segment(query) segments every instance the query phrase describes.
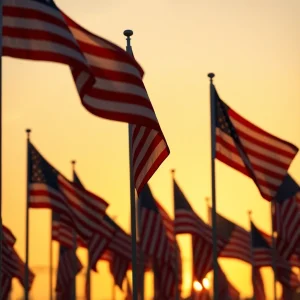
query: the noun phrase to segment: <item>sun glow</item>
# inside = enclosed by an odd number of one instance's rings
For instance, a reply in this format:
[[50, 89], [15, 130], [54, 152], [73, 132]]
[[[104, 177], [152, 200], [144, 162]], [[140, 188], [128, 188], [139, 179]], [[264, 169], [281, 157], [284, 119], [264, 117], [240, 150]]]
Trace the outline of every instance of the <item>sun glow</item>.
[[193, 286], [196, 291], [201, 291], [203, 288], [202, 284], [198, 281], [194, 281]]

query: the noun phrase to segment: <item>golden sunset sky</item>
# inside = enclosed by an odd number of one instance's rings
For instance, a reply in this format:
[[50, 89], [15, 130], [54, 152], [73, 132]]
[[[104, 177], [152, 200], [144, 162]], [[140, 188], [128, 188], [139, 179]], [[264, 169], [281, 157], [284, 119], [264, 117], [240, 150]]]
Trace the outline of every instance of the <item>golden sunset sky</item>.
[[[300, 0], [294, 0], [213, 0], [154, 0], [150, 1], [94, 0], [85, 1], [57, 0], [56, 4], [68, 15], [85, 28], [125, 48], [126, 42], [122, 32], [126, 29], [133, 29], [132, 45], [135, 57], [145, 71], [144, 82], [172, 153], [149, 182], [154, 195], [173, 217], [172, 183], [170, 169], [175, 167], [177, 181], [195, 210], [203, 219], [207, 221], [206, 197], [211, 195], [209, 81], [206, 74], [213, 71], [216, 75], [214, 81], [220, 97], [237, 112], [261, 128], [300, 147]], [[61, 64], [27, 61], [5, 57], [2, 61], [3, 73], [3, 221], [17, 237], [16, 250], [25, 259], [26, 150], [25, 128], [32, 128], [31, 141], [58, 170], [71, 179], [71, 159], [77, 160], [76, 170], [86, 187], [110, 203], [108, 213], [112, 216], [117, 216], [117, 221], [128, 233], [130, 228], [128, 140], [127, 124], [98, 118], [87, 112], [81, 104], [69, 68]], [[258, 190], [250, 179], [221, 163], [216, 162], [217, 211], [246, 229], [250, 229], [247, 211], [252, 209], [255, 225], [270, 233], [270, 204], [261, 198]], [[49, 280], [48, 275], [50, 227], [50, 212], [45, 210], [30, 210], [30, 266], [37, 275], [31, 293], [34, 300], [49, 299]], [[251, 296], [250, 266], [238, 261], [221, 259], [221, 264], [229, 279], [241, 292], [242, 296]], [[92, 300], [111, 299], [112, 280], [106, 263], [98, 263], [99, 275], [92, 275]], [[183, 295], [189, 295], [190, 284], [191, 249], [189, 236], [178, 237], [184, 262], [184, 278]], [[270, 300], [273, 295], [272, 284], [273, 276], [271, 271], [266, 268], [263, 272], [266, 291]], [[300, 183], [300, 153], [288, 171]], [[78, 276], [78, 299], [84, 295], [84, 273]], [[13, 299], [18, 299], [24, 294], [18, 283], [14, 283]], [[150, 274], [147, 278], [146, 294], [149, 298], [152, 294], [152, 280]], [[81, 249], [77, 252], [82, 262], [86, 266], [86, 252]], [[56, 266], [58, 247], [54, 244], [54, 261]], [[123, 294], [117, 290], [117, 299], [122, 299]]]

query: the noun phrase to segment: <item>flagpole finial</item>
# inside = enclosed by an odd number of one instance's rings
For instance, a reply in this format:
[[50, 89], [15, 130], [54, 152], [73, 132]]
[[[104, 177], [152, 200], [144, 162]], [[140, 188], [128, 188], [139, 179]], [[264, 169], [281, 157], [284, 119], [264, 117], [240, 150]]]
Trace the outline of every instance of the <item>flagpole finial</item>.
[[123, 34], [127, 37], [129, 37], [133, 35], [133, 31], [129, 29], [125, 30], [124, 30]]
[[205, 197], [205, 202], [206, 200], [207, 205], [209, 205], [210, 197]]
[[73, 170], [75, 170], [75, 168], [76, 160], [72, 160], [71, 162]]
[[215, 76], [215, 74], [213, 73], [208, 73], [208, 77], [210, 78], [210, 82], [212, 83], [213, 79]]
[[248, 214], [250, 218], [252, 214], [252, 210], [248, 210]]
[[171, 173], [173, 178], [175, 177], [175, 169], [171, 169]]
[[27, 137], [29, 139], [31, 131], [31, 129], [26, 129]]
[[131, 38], [129, 38], [133, 35], [133, 31], [129, 29], [125, 30], [124, 30], [123, 34], [128, 38], [126, 38], [127, 42], [127, 52], [132, 53], [130, 41], [131, 41]]

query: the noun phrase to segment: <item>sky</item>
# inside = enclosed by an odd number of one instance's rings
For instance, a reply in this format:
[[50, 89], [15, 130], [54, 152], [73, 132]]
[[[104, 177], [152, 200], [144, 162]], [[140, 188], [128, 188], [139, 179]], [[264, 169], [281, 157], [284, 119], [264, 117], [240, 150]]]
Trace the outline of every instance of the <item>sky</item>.
[[[68, 15], [88, 30], [125, 48], [126, 42], [122, 32], [126, 29], [133, 29], [132, 46], [135, 57], [145, 71], [144, 82], [171, 151], [170, 155], [150, 181], [150, 186], [154, 195], [173, 217], [172, 183], [170, 169], [175, 168], [177, 181], [195, 210], [203, 219], [208, 220], [205, 198], [211, 195], [209, 85], [208, 73], [213, 71], [216, 75], [214, 82], [220, 96], [231, 108], [261, 128], [300, 147], [300, 34], [300, 1], [260, 0], [247, 1], [229, 0], [200, 1], [196, 0], [154, 0], [150, 1], [94, 0], [85, 1], [57, 0], [56, 4]], [[39, 150], [58, 170], [71, 179], [71, 160], [75, 159], [77, 172], [86, 187], [110, 203], [108, 211], [128, 233], [130, 226], [128, 139], [128, 129], [126, 124], [98, 118], [87, 112], [80, 102], [69, 68], [56, 63], [26, 61], [4, 57], [2, 61], [3, 143], [3, 221], [17, 237], [16, 250], [25, 258], [26, 149], [25, 128], [32, 128], [31, 141]], [[247, 211], [252, 210], [253, 220], [258, 227], [270, 233], [270, 204], [262, 199], [256, 187], [250, 179], [221, 163], [216, 162], [216, 175], [217, 212], [247, 229], [250, 229]], [[46, 210], [30, 210], [30, 266], [37, 275], [31, 293], [32, 299], [39, 300], [49, 299], [49, 277], [50, 213]], [[221, 259], [221, 264], [229, 279], [241, 292], [242, 296], [251, 296], [250, 266], [238, 261]], [[92, 274], [92, 300], [112, 299], [112, 280], [106, 263], [100, 262], [98, 275]], [[189, 236], [179, 236], [179, 241], [184, 263], [184, 277], [183, 295], [188, 295], [190, 290], [191, 249]], [[264, 268], [263, 273], [267, 295], [270, 300], [273, 295], [271, 270]], [[288, 169], [292, 176], [300, 183], [300, 153]], [[84, 271], [78, 278], [78, 298], [84, 294]], [[18, 283], [14, 283], [13, 299], [18, 299], [24, 294]], [[152, 275], [147, 274], [146, 295], [151, 297]], [[83, 264], [86, 265], [86, 251], [80, 248], [77, 252]], [[56, 266], [58, 247], [54, 242], [53, 257]], [[122, 299], [123, 293], [117, 290], [117, 299]]]

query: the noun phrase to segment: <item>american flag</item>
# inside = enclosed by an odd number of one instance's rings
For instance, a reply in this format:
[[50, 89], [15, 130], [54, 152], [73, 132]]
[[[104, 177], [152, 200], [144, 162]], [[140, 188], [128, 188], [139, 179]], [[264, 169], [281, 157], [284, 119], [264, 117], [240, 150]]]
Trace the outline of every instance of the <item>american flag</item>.
[[114, 281], [115, 285], [119, 286], [120, 289], [123, 290], [122, 285], [123, 287], [123, 282], [126, 276], [127, 271], [129, 266], [130, 261], [124, 257], [114, 252], [111, 253], [112, 257], [112, 258], [110, 262], [110, 271], [114, 279]]
[[[12, 278], [17, 278], [20, 283], [24, 288], [25, 286], [25, 264], [17, 253], [15, 249], [10, 249], [7, 247], [5, 247], [1, 250], [3, 251], [2, 262], [3, 273], [5, 277]], [[31, 289], [34, 279], [35, 276], [33, 272], [29, 269], [29, 285], [28, 283], [29, 290]]]
[[3, 238], [3, 242], [2, 240], [3, 245], [10, 247], [8, 248], [13, 248], [14, 245], [16, 241], [16, 239], [15, 237], [9, 228], [8, 228], [2, 224], [2, 230]]
[[294, 179], [288, 174], [287, 174], [282, 184], [279, 189], [275, 199], [275, 210], [273, 213], [273, 218], [274, 230], [277, 231], [277, 249], [281, 256], [287, 259], [289, 259], [296, 249], [300, 241], [300, 210], [299, 206], [300, 202], [300, 187]]
[[5, 0], [3, 8], [3, 55], [17, 58], [50, 61], [66, 64], [70, 67], [83, 106], [94, 115], [108, 119], [138, 125], [133, 130], [133, 162], [135, 185], [138, 192], [142, 189], [143, 185], [149, 180], [159, 166], [169, 154], [169, 150], [142, 80], [144, 73], [142, 69], [132, 56], [114, 44], [89, 32], [77, 24], [61, 11], [52, 0]]
[[[89, 253], [89, 260], [90, 268], [97, 272], [96, 266], [98, 261], [101, 257], [111, 241], [116, 231], [116, 227], [114, 225], [111, 221], [111, 219], [108, 215], [104, 215], [103, 219], [100, 221], [100, 225], [99, 230], [96, 234], [93, 235], [89, 242], [87, 246]], [[85, 188], [78, 175], [74, 170], [73, 173], [73, 183], [85, 191]]]
[[297, 147], [268, 133], [260, 128], [251, 123], [238, 114], [229, 107], [220, 99], [216, 90], [214, 88], [214, 93], [216, 104], [216, 158], [228, 165], [253, 179], [263, 198], [270, 201], [274, 198], [284, 178], [291, 163], [298, 151]]
[[102, 220], [108, 205], [103, 199], [73, 184], [64, 177], [46, 161], [33, 145], [30, 142], [28, 146], [29, 156], [29, 172], [28, 176], [29, 184], [29, 193], [30, 195], [29, 204], [31, 208], [49, 208], [60, 214], [61, 220], [66, 225], [69, 221], [69, 225], [75, 228], [78, 234], [87, 241], [90, 239], [93, 233], [97, 232], [101, 233], [102, 228], [100, 224]]
[[2, 300], [7, 300], [9, 296], [11, 290], [12, 282], [12, 278], [9, 277], [4, 274], [2, 274], [1, 281], [0, 298]]
[[176, 276], [178, 276], [178, 281], [181, 280], [180, 276], [176, 274], [176, 263], [180, 264], [178, 258], [179, 251], [176, 245], [176, 242], [174, 228], [174, 223], [162, 206], [155, 200], [148, 185], [145, 185], [139, 196], [139, 207], [140, 235], [140, 244], [144, 253], [152, 258], [158, 269], [157, 273], [159, 285], [164, 288], [159, 290], [164, 294], [159, 297], [170, 297], [174, 296], [176, 285]]
[[75, 279], [76, 275], [80, 272], [83, 267], [81, 263], [73, 249], [60, 245], [59, 260], [58, 268], [57, 273], [57, 279], [56, 288], [57, 298], [62, 300], [65, 299], [70, 299], [72, 291], [72, 285]]
[[264, 289], [264, 284], [259, 267], [252, 266], [252, 279], [253, 289], [254, 299], [257, 300], [266, 300], [266, 297]]
[[[174, 191], [174, 197], [175, 219], [174, 221], [176, 234], [192, 234], [193, 267], [193, 276], [198, 280], [203, 279], [206, 274], [212, 269], [212, 231], [211, 227], [204, 222], [193, 210], [187, 199], [180, 188], [176, 181], [174, 179], [173, 183]], [[224, 246], [224, 242], [218, 238], [217, 242], [218, 248], [218, 253]]]
[[171, 258], [172, 246], [169, 242], [169, 235], [159, 208], [156, 201], [153, 197], [150, 189], [148, 185], [145, 185], [139, 197], [139, 218], [141, 231], [140, 234], [140, 244], [144, 253], [149, 256], [153, 257], [160, 261], [169, 262]]
[[[115, 284], [119, 286], [122, 290], [122, 285], [128, 269], [132, 258], [131, 243], [131, 237], [118, 225], [110, 218], [107, 216], [109, 222], [114, 229], [115, 227], [115, 233], [112, 239], [108, 245], [108, 249], [110, 250], [111, 254], [110, 269], [112, 274], [114, 278]], [[139, 254], [139, 248], [137, 248], [137, 254]]]
[[76, 244], [78, 247], [82, 247], [87, 248], [87, 245], [83, 238], [79, 236], [73, 228], [67, 224], [63, 223], [63, 222], [60, 215], [54, 211], [52, 211], [52, 239], [65, 246], [71, 248], [74, 246], [74, 232], [76, 235]]
[[[251, 226], [253, 257], [253, 266], [256, 267], [272, 266], [273, 258], [273, 251], [270, 243], [271, 237], [266, 238], [267, 234], [260, 231], [251, 221]], [[296, 289], [294, 288], [300, 287], [300, 283], [298, 278], [296, 274], [292, 271], [292, 267], [290, 263], [283, 258], [275, 251], [276, 275], [276, 279], [282, 284], [290, 288]]]
[[[229, 258], [239, 259], [251, 264], [251, 238], [250, 233], [241, 227], [225, 218], [219, 214], [216, 215], [217, 224], [216, 224], [218, 236], [222, 240], [226, 243], [224, 247], [220, 253], [220, 257]], [[209, 216], [211, 216], [211, 208], [209, 208], [210, 211]]]

